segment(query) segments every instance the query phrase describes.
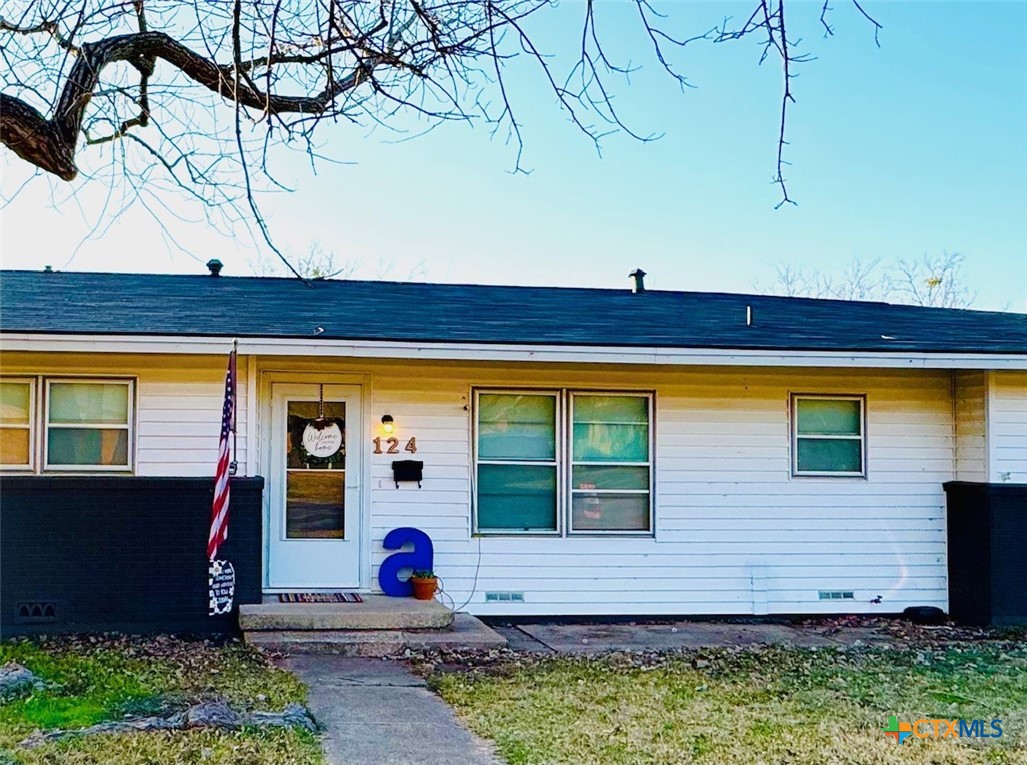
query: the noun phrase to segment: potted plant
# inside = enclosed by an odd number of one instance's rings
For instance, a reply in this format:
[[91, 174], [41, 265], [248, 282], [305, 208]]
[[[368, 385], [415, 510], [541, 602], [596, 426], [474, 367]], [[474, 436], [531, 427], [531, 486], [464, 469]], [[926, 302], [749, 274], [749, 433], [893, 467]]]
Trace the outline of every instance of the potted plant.
[[410, 580], [413, 587], [413, 598], [420, 600], [432, 600], [438, 587], [438, 579], [432, 570], [413, 570]]

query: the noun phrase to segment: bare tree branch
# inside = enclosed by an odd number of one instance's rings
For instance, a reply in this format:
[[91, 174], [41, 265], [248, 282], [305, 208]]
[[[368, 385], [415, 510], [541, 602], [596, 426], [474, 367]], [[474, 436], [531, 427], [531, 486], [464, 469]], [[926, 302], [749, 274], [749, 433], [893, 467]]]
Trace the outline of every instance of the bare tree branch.
[[259, 110], [268, 115], [293, 114], [321, 114], [340, 95], [366, 81], [380, 59], [371, 59], [331, 86], [312, 96], [288, 96], [266, 93], [235, 81], [236, 67], [220, 65], [203, 57], [162, 32], [142, 32], [112, 37], [96, 43], [83, 44], [50, 120], [20, 99], [0, 93], [0, 140], [21, 158], [65, 180], [73, 180], [77, 174], [73, 155], [86, 110], [104, 68], [118, 62], [129, 62], [148, 78], [147, 61], [159, 59], [172, 65], [190, 79], [236, 104]]
[[963, 271], [965, 257], [958, 253], [943, 252], [940, 256], [924, 255], [916, 259], [899, 259], [886, 264], [879, 258], [868, 259], [854, 258], [840, 271], [827, 271], [784, 263], [775, 265], [775, 281], [769, 285], [757, 283], [753, 286], [762, 293], [798, 297], [826, 298], [848, 300], [888, 301], [922, 306], [950, 308], [971, 308], [976, 300], [977, 295], [966, 286]]
[[[190, 198], [206, 200], [205, 216], [222, 206], [227, 223], [255, 225], [266, 245], [276, 250], [256, 199], [265, 187], [286, 188], [268, 166], [269, 147], [288, 144], [308, 153], [312, 165], [321, 155], [322, 125], [341, 120], [417, 135], [451, 119], [484, 124], [496, 135], [504, 133], [516, 148], [515, 170], [522, 170], [524, 140], [514, 95], [522, 87], [549, 92], [570, 123], [597, 146], [609, 133], [622, 132], [642, 142], [659, 137], [624, 119], [615, 94], [641, 65], [610, 55], [609, 42], [627, 40], [683, 90], [690, 84], [682, 69], [681, 50], [700, 41], [725, 42], [752, 38], [762, 41], [760, 61], [777, 60], [784, 75], [773, 174], [784, 204], [793, 202], [786, 184], [786, 131], [796, 66], [810, 60], [789, 35], [784, 0], [752, 0], [752, 12], [743, 23], [684, 34], [677, 6], [657, 7], [656, 0], [632, 0], [633, 4], [583, 2], [580, 31], [569, 37], [571, 58], [551, 52], [552, 41], [537, 32], [556, 5], [549, 0], [90, 0], [7, 0], [0, 23], [0, 141], [17, 157], [57, 179], [69, 182], [82, 174], [88, 183], [118, 179], [126, 201], [144, 194], [180, 193], [190, 184]], [[853, 6], [878, 32], [882, 26], [855, 0]], [[232, 127], [220, 116], [222, 103], [234, 108]], [[830, 9], [826, 2], [818, 10], [827, 35]], [[90, 173], [97, 157], [111, 163]], [[406, 114], [422, 123], [412, 132]]]

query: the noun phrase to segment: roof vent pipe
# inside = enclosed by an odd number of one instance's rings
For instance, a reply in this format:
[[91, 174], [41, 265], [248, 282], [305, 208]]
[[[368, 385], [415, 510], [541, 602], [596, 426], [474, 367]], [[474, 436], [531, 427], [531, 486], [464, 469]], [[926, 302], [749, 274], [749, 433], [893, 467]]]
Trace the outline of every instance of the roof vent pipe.
[[223, 265], [221, 261], [217, 259], [210, 259], [206, 264], [211, 276], [216, 277], [220, 276], [220, 273], [223, 267]]
[[645, 292], [644, 277], [646, 276], [646, 272], [639, 268], [629, 274], [629, 277], [632, 281], [632, 293], [635, 294]]

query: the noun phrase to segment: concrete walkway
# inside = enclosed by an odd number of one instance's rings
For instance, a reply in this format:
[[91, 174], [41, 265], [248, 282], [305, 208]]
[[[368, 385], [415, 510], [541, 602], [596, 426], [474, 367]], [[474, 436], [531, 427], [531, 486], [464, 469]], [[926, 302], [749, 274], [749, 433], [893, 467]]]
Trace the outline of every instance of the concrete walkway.
[[[451, 708], [427, 689], [425, 681], [399, 662], [334, 655], [297, 654], [285, 659], [283, 665], [309, 686], [309, 709], [325, 730], [324, 747], [328, 765], [500, 765], [492, 745], [475, 736], [457, 720]], [[819, 647], [885, 642], [891, 638], [875, 627], [848, 626], [837, 629], [819, 629], [786, 624], [677, 621], [651, 624], [619, 623], [565, 624], [553, 623], [496, 625], [495, 629], [506, 638], [513, 650], [549, 654], [594, 654], [615, 651], [638, 651], [768, 644]]]
[[398, 662], [327, 655], [294, 655], [285, 660], [285, 666], [309, 686], [309, 707], [318, 722], [325, 728], [324, 748], [327, 765], [500, 765], [491, 745], [474, 735], [457, 720], [451, 708], [426, 688], [424, 681]]
[[757, 645], [788, 645], [800, 647], [833, 647], [890, 641], [889, 636], [873, 627], [844, 627], [834, 631], [787, 624], [677, 621], [653, 624], [619, 623], [525, 623], [514, 625], [498, 625], [494, 628], [506, 638], [512, 649], [540, 653], [573, 654], [595, 654], [616, 651], [662, 651], [679, 649]]

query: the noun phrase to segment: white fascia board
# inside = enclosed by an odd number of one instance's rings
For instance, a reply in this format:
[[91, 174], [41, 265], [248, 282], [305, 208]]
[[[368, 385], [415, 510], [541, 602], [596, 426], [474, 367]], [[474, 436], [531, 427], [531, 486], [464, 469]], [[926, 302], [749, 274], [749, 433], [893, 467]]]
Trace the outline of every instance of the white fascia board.
[[[375, 358], [472, 361], [631, 364], [696, 366], [764, 366], [1027, 370], [1027, 354], [874, 352], [870, 351], [836, 352], [785, 350], [620, 347], [394, 342], [288, 338], [239, 338], [238, 349], [241, 355]], [[200, 336], [92, 335], [4, 333], [0, 338], [0, 350], [12, 352], [156, 354], [227, 354], [232, 348], [232, 338]]]

